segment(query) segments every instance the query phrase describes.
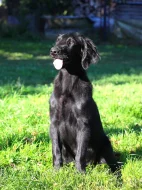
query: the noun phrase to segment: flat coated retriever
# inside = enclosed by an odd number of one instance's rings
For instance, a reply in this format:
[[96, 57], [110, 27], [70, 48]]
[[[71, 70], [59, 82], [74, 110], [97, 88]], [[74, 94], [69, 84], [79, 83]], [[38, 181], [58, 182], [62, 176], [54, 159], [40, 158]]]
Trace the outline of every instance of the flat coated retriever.
[[56, 42], [55, 46], [51, 48], [50, 54], [54, 61], [53, 63], [56, 69], [60, 70], [54, 82], [54, 89], [50, 99], [50, 116], [51, 122], [50, 129], [50, 133], [52, 144], [53, 164], [55, 168], [60, 168], [64, 163], [68, 163], [74, 160], [77, 170], [81, 172], [85, 172], [86, 165], [89, 163], [96, 165], [103, 157], [113, 173], [119, 168], [119, 166], [115, 158], [111, 144], [103, 129], [102, 124], [97, 106], [92, 97], [92, 86], [86, 74], [86, 69], [89, 67], [90, 63], [95, 63], [99, 59], [99, 55], [96, 48], [94, 44], [90, 39], [83, 36], [77, 33], [67, 34], [59, 35]]

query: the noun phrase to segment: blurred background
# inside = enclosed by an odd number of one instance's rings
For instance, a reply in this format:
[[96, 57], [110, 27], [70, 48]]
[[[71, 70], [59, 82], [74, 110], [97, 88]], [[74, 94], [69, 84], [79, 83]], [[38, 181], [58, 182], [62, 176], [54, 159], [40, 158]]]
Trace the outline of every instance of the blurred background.
[[39, 1], [31, 0], [0, 0], [0, 37], [10, 38], [23, 36], [22, 37], [30, 38], [45, 37], [50, 39], [53, 38], [53, 39], [60, 33], [70, 32], [77, 31], [101, 41], [107, 41], [122, 40], [126, 40], [130, 43], [142, 43], [142, 0], [65, 0], [67, 1], [59, 0], [37, 0]]
[[[142, 51], [141, 47], [142, 41], [142, 0], [0, 0], [0, 190], [41, 189], [58, 190], [71, 189], [75, 190], [94, 189], [108, 190], [112, 189], [123, 190], [135, 190], [142, 189], [142, 110]], [[49, 115], [49, 99], [53, 90], [53, 81], [58, 72], [53, 65], [53, 61], [49, 55], [50, 50], [53, 45], [59, 33], [74, 32], [79, 32], [91, 38], [96, 45], [102, 59], [95, 65], [91, 64], [87, 72], [93, 86], [93, 97], [97, 103], [101, 116], [104, 128], [111, 141], [115, 151], [120, 153], [120, 157], [119, 161], [124, 164], [122, 171], [123, 185], [117, 184], [118, 179], [108, 171], [107, 165], [99, 165], [92, 170], [92, 166], [87, 169], [87, 175], [82, 175], [78, 174], [72, 165], [65, 167], [58, 172], [53, 171], [51, 149], [51, 142], [49, 136], [49, 128], [50, 122]]]

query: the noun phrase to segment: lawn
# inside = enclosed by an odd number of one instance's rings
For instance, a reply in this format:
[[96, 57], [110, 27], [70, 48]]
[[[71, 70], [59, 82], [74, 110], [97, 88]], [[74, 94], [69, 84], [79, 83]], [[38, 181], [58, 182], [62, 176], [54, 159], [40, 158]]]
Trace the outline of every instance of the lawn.
[[52, 166], [51, 143], [49, 136], [49, 127], [50, 123], [49, 116], [49, 98], [53, 89], [53, 81], [57, 71], [53, 68], [52, 61], [49, 56], [49, 50], [54, 41], [42, 41], [36, 42], [12, 40], [3, 40], [0, 40], [0, 190], [17, 190], [30, 189], [37, 190], [41, 189], [66, 190], [115, 190], [119, 189], [124, 190], [136, 190], [142, 189], [142, 135], [141, 131], [142, 123], [142, 50], [138, 47], [119, 45], [100, 45], [98, 48], [101, 55], [101, 61], [96, 65], [91, 65], [88, 71], [89, 77], [93, 84], [94, 90], [93, 97], [98, 105], [103, 123], [104, 128], [112, 143], [115, 151], [120, 153], [120, 161], [124, 163], [121, 170], [123, 180], [123, 184], [118, 183], [116, 176], [110, 173], [107, 165], [98, 165], [93, 169], [91, 165], [87, 167], [87, 172], [85, 175], [77, 172], [73, 163], [64, 167], [58, 171], [55, 171]]

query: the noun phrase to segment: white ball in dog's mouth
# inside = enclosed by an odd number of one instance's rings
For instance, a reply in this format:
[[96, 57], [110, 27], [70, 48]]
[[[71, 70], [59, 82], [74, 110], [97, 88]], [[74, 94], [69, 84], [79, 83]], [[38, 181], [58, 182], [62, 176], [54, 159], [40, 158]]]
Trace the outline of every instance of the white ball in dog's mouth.
[[62, 68], [63, 64], [63, 60], [59, 59], [55, 59], [53, 63], [54, 67], [58, 70], [60, 70]]

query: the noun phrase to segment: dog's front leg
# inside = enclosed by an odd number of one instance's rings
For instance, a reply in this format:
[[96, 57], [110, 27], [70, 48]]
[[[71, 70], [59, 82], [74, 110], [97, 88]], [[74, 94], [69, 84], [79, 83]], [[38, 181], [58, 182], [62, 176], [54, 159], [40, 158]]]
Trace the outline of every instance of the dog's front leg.
[[52, 143], [52, 148], [53, 162], [53, 166], [56, 168], [54, 169], [59, 169], [63, 164], [61, 150], [61, 144], [58, 133], [57, 128], [53, 125], [51, 124], [50, 128], [50, 132]]
[[86, 156], [88, 144], [89, 134], [88, 129], [86, 129], [86, 126], [82, 128], [78, 131], [77, 138], [77, 149], [76, 153], [75, 160], [76, 167], [79, 172], [83, 172], [83, 173], [85, 172], [86, 164]]

